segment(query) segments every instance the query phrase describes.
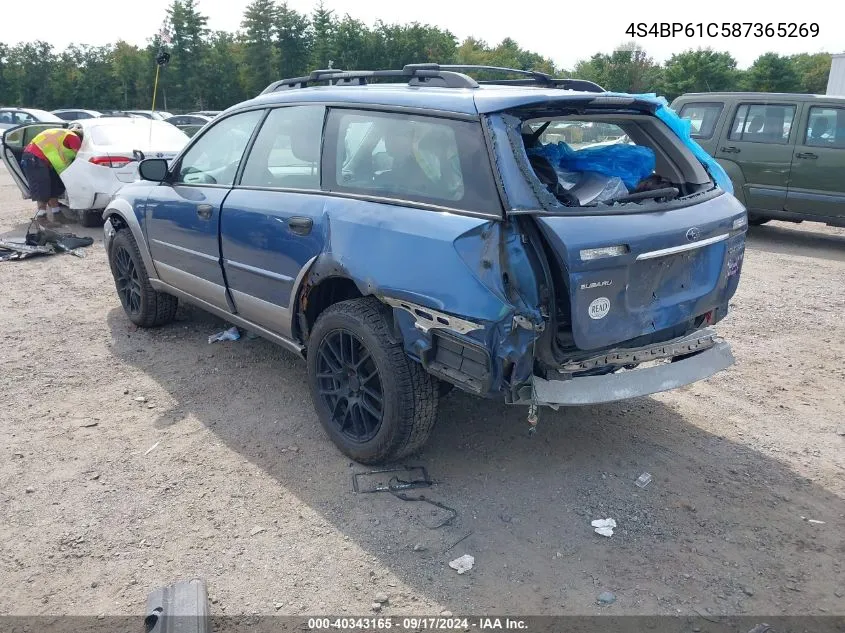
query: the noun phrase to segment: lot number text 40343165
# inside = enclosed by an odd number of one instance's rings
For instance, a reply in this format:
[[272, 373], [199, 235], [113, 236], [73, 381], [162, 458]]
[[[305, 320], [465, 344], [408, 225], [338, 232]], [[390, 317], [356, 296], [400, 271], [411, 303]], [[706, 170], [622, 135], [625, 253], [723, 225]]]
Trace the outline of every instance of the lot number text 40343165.
[[624, 33], [633, 38], [640, 37], [677, 37], [746, 38], [750, 37], [759, 38], [799, 38], [818, 37], [820, 30], [819, 23], [800, 23], [782, 22], [776, 23], [742, 22], [702, 23], [659, 22], [655, 23], [631, 23]]

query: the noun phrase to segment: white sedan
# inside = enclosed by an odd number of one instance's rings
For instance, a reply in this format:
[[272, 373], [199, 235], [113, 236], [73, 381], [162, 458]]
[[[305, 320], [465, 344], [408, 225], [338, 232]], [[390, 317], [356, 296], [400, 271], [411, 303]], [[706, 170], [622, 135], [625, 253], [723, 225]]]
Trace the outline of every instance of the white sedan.
[[62, 120], [54, 114], [43, 110], [28, 108], [4, 107], [0, 109], [0, 130], [9, 129], [24, 124], [40, 122], [61, 122]]
[[[74, 211], [83, 226], [95, 226], [102, 223], [101, 214], [111, 198], [123, 184], [136, 181], [138, 164], [143, 158], [174, 158], [190, 139], [185, 133], [167, 122], [141, 118], [103, 117], [81, 120], [74, 123], [83, 127], [83, 143], [75, 161], [60, 175], [67, 189], [61, 202]], [[30, 198], [30, 190], [20, 166], [23, 150], [35, 135], [46, 129], [69, 126], [64, 122], [61, 124], [33, 124], [20, 126], [5, 131], [2, 138], [2, 159], [26, 199]]]

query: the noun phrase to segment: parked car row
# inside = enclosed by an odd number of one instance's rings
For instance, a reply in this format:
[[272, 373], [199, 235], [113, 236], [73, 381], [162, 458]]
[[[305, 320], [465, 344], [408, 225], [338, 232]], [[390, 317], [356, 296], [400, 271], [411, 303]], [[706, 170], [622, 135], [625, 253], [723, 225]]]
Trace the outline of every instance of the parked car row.
[[192, 136], [206, 124], [218, 115], [221, 111], [200, 111], [177, 115], [164, 111], [142, 110], [117, 110], [101, 111], [86, 109], [61, 109], [50, 112], [38, 109], [5, 107], [0, 109], [0, 130], [30, 123], [44, 122], [76, 121], [94, 118], [111, 117], [135, 117], [165, 121], [183, 130], [188, 136]]

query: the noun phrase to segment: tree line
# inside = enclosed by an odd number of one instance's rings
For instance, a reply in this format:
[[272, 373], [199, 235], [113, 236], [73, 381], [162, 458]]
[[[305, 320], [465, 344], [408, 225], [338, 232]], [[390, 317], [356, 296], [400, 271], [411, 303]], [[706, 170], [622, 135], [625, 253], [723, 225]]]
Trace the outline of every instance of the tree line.
[[[173, 39], [166, 47], [172, 61], [161, 69], [156, 108], [173, 111], [218, 110], [252, 97], [278, 78], [307, 75], [313, 69], [330, 67], [348, 69], [400, 68], [405, 64], [429, 62], [487, 65], [539, 70], [563, 77], [571, 76], [594, 81], [609, 90], [624, 92], [656, 92], [670, 99], [683, 93], [728, 90], [825, 93], [832, 56], [826, 53], [783, 56], [771, 52], [758, 57], [748, 70], [740, 70], [730, 53], [704, 49], [683, 51], [659, 65], [638, 45], [630, 43], [609, 54], [596, 54], [577, 63], [573, 69], [556, 68], [552, 60], [522, 48], [508, 38], [494, 46], [472, 36], [461, 42], [447, 30], [419, 23], [367, 25], [348, 15], [338, 16], [319, 2], [311, 14], [303, 14], [276, 0], [253, 0], [246, 8], [238, 31], [211, 31], [195, 0], [173, 0], [167, 12]], [[73, 45], [60, 52], [44, 41], [0, 45], [0, 104], [54, 109], [66, 107], [109, 109], [150, 108], [157, 57], [161, 44], [158, 34], [141, 47], [122, 41], [106, 46]]]

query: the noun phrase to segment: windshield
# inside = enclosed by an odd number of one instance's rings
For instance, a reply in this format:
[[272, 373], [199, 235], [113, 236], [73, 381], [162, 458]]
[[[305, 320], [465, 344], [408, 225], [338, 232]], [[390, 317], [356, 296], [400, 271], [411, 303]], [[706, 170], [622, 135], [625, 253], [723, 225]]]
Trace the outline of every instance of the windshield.
[[92, 140], [95, 145], [118, 147], [126, 151], [130, 151], [134, 149], [145, 150], [151, 150], [178, 151], [188, 142], [188, 136], [174, 126], [168, 123], [139, 119], [127, 119], [120, 124], [100, 125], [91, 126], [88, 131]]

